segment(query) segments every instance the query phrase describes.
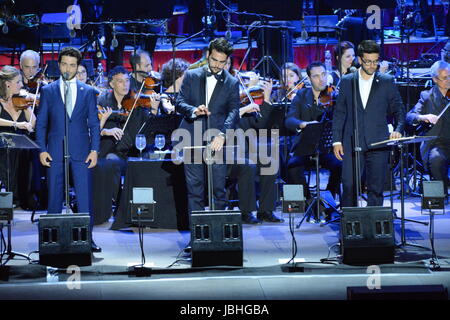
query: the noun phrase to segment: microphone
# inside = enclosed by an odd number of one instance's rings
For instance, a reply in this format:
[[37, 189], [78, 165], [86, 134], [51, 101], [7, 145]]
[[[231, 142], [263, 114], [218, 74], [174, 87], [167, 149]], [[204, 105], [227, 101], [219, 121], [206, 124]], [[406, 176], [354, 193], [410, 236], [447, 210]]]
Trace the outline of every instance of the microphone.
[[355, 66], [351, 66], [349, 69], [350, 74], [351, 73], [353, 73], [357, 72], [357, 68]]
[[118, 40], [116, 38], [116, 29], [114, 24], [113, 23], [112, 30], [113, 38], [111, 42], [111, 46], [114, 48], [118, 47]]
[[308, 33], [305, 28], [304, 23], [304, 21], [303, 21], [301, 29], [301, 38], [304, 42], [305, 41], [308, 39]]
[[226, 23], [227, 30], [225, 34], [226, 39], [229, 40], [230, 40], [232, 36], [230, 28], [230, 14], [228, 11], [227, 18], [227, 25]]
[[68, 72], [64, 72], [62, 75], [64, 81], [70, 80], [69, 79], [69, 73]]

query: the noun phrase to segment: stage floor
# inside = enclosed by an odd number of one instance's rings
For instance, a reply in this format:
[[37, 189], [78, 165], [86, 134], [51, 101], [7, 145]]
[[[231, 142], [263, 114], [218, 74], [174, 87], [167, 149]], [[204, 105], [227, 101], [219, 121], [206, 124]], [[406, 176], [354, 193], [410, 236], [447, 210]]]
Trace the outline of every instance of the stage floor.
[[[186, 231], [159, 229], [146, 229], [144, 233], [144, 246], [146, 261], [154, 270], [150, 277], [136, 277], [127, 275], [127, 265], [141, 263], [141, 256], [137, 228], [117, 232], [108, 229], [113, 221], [94, 227], [94, 240], [104, 251], [94, 254], [92, 267], [81, 267], [80, 282], [71, 282], [67, 273], [25, 262], [19, 256], [8, 262], [9, 269], [3, 270], [0, 285], [0, 299], [96, 299], [207, 300], [290, 300], [294, 299], [339, 300], [347, 298], [347, 286], [365, 286], [373, 280], [367, 267], [348, 266], [337, 262], [333, 264], [320, 263], [321, 258], [336, 258], [338, 247], [334, 246], [339, 240], [339, 224], [335, 223], [324, 226], [304, 222], [294, 233], [298, 248], [297, 259], [304, 268], [302, 272], [289, 273], [283, 271], [284, 260], [292, 257], [292, 238], [289, 228], [289, 215], [278, 212], [285, 219], [285, 223], [264, 223], [260, 225], [243, 225], [244, 268], [191, 268], [190, 261], [182, 261], [170, 267], [190, 239], [190, 233]], [[450, 206], [446, 204], [446, 214], [435, 216], [435, 247], [441, 268], [440, 272], [431, 270], [428, 265], [431, 255], [431, 249], [422, 249], [407, 245], [396, 249], [395, 263], [390, 265], [380, 265], [380, 287], [398, 285], [441, 285], [450, 288]], [[38, 249], [38, 224], [30, 221], [31, 212], [17, 210], [14, 214], [12, 237], [12, 251], [28, 254]], [[406, 221], [406, 242], [430, 248], [429, 228], [421, 224]], [[406, 197], [405, 206], [406, 218], [426, 222], [430, 217], [420, 213], [420, 197]], [[400, 220], [395, 220], [396, 242], [400, 243]], [[400, 201], [395, 197], [394, 206], [400, 217]], [[38, 254], [33, 253], [30, 258], [38, 261]], [[295, 225], [300, 221], [301, 216], [295, 216]], [[78, 289], [69, 290], [69, 286], [78, 285]], [[389, 207], [389, 197], [384, 204]]]

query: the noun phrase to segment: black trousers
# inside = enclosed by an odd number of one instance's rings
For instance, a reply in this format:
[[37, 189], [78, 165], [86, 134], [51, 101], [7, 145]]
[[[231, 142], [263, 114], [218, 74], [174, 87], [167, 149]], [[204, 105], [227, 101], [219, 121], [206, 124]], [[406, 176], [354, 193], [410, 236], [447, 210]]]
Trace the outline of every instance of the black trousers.
[[[330, 172], [329, 180], [327, 185], [327, 189], [334, 195], [340, 193], [340, 186], [342, 170], [342, 162], [335, 157], [331, 152], [327, 154], [319, 154], [319, 162], [322, 167], [328, 169]], [[294, 156], [289, 159], [288, 166], [288, 184], [299, 184], [303, 185], [305, 199], [311, 198], [311, 196], [304, 172], [307, 161], [309, 157], [305, 156]]]
[[428, 157], [427, 166], [429, 171], [431, 175], [432, 180], [436, 180], [443, 181], [444, 191], [444, 195], [447, 196], [448, 192], [448, 184], [449, 182], [448, 171], [450, 163], [450, 145], [436, 145], [429, 150]]
[[126, 160], [109, 153], [107, 158], [102, 158], [98, 159], [97, 166], [93, 168], [92, 179], [93, 190], [92, 201], [92, 209], [94, 217], [94, 226], [108, 221], [112, 213], [112, 200], [115, 200], [116, 209], [119, 206], [121, 178], [125, 173], [126, 167]]
[[[185, 174], [188, 197], [188, 208], [189, 214], [193, 211], [203, 211], [205, 206], [204, 200], [205, 188], [207, 192], [208, 180], [207, 175], [205, 175], [205, 165], [201, 164], [185, 164]], [[224, 210], [226, 205], [226, 198], [225, 183], [227, 171], [227, 166], [224, 164], [212, 164], [212, 176], [213, 190], [212, 201], [214, 201], [215, 206], [215, 210]]]
[[[275, 210], [275, 201], [276, 196], [275, 183], [277, 175], [261, 175], [261, 165], [239, 164], [229, 165], [228, 176], [232, 179], [237, 179], [238, 189], [239, 207], [242, 212], [249, 212], [257, 210], [259, 212], [271, 212]], [[259, 178], [259, 204], [257, 209], [256, 202], [256, 193], [255, 182], [257, 175]]]
[[[368, 150], [360, 152], [360, 163], [361, 173], [365, 170], [367, 193], [367, 206], [383, 206], [383, 193], [386, 174], [388, 167], [389, 150], [383, 149], [376, 149], [374, 150]], [[353, 166], [355, 157], [354, 152], [349, 152], [350, 149], [344, 147], [344, 152], [342, 174], [343, 193], [342, 196], [342, 207], [353, 207], [357, 205], [354, 170]]]

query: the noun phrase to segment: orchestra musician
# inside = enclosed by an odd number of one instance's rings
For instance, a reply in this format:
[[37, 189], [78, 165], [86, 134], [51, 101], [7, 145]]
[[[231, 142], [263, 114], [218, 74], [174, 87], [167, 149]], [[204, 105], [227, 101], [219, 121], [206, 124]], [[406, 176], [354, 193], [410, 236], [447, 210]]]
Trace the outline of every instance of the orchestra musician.
[[430, 71], [433, 81], [436, 84], [429, 90], [423, 91], [417, 104], [407, 114], [406, 120], [409, 125], [416, 126], [423, 124], [431, 126], [425, 135], [437, 136], [437, 139], [421, 143], [420, 151], [424, 164], [428, 169], [433, 180], [438, 180], [443, 181], [444, 190], [444, 194], [448, 199], [448, 182], [449, 184], [448, 172], [450, 161], [450, 111], [447, 109], [440, 118], [438, 116], [449, 102], [450, 88], [450, 64], [441, 60], [433, 64]]
[[288, 103], [294, 99], [297, 92], [301, 85], [302, 76], [300, 68], [295, 64], [291, 62], [287, 62], [282, 67], [282, 72], [280, 82], [282, 85], [279, 90], [274, 91], [275, 95], [272, 99], [279, 102], [283, 101], [287, 98]]
[[[39, 69], [40, 62], [40, 58], [39, 54], [35, 51], [31, 50], [26, 50], [21, 54], [20, 59], [20, 66], [24, 87], [28, 93], [36, 94], [36, 87], [32, 88], [30, 87], [30, 83], [35, 80], [35, 78], [40, 70]], [[48, 84], [46, 80], [43, 80], [42, 85]]]
[[[286, 128], [295, 133], [301, 134], [301, 131], [306, 127], [311, 124], [320, 122], [331, 121], [333, 108], [332, 103], [333, 97], [329, 97], [325, 103], [321, 101], [321, 95], [326, 94], [327, 86], [327, 75], [325, 63], [320, 62], [314, 62], [308, 65], [306, 71], [312, 86], [307, 88], [303, 88], [298, 91], [292, 103], [285, 121]], [[293, 184], [303, 184], [305, 199], [310, 199], [311, 197], [304, 173], [305, 167], [308, 157], [296, 155], [296, 149], [298, 146], [300, 135], [297, 135], [294, 139], [291, 151], [293, 155], [288, 162], [288, 183]], [[326, 189], [329, 190], [334, 197], [340, 193], [340, 180], [342, 164], [332, 153], [327, 153], [319, 155], [319, 160], [322, 167], [329, 169], [330, 173], [328, 184]]]
[[[35, 117], [30, 107], [22, 108], [17, 108], [14, 104], [13, 95], [18, 95], [22, 86], [22, 77], [19, 71], [15, 68], [11, 66], [4, 66], [0, 71], [0, 132], [20, 134], [27, 134], [34, 131], [35, 123]], [[28, 152], [16, 149], [10, 149], [8, 157], [5, 149], [1, 149], [0, 156], [0, 188], [3, 187], [8, 191], [12, 191], [14, 204], [23, 207], [23, 196], [28, 193], [26, 182], [28, 178], [30, 157]]]
[[[343, 160], [342, 175], [343, 190], [341, 207], [357, 206], [353, 161], [354, 153], [353, 139], [354, 131], [354, 114], [357, 114], [356, 122], [358, 126], [358, 133], [359, 139], [358, 144], [361, 149], [360, 156], [360, 168], [366, 172], [367, 197], [368, 206], [383, 206], [383, 191], [386, 174], [380, 174], [387, 172], [388, 166], [389, 149], [385, 147], [371, 147], [372, 143], [383, 141], [388, 138], [393, 139], [401, 137], [403, 132], [405, 113], [401, 98], [392, 76], [377, 72], [380, 54], [380, 46], [373, 40], [364, 40], [359, 45], [357, 51], [358, 61], [361, 66], [358, 71], [342, 77], [337, 101], [333, 113], [333, 150], [337, 159]], [[387, 120], [388, 116], [394, 116], [396, 126], [393, 132], [389, 133]], [[353, 106], [354, 94], [356, 95], [357, 105]]]
[[[61, 213], [64, 194], [64, 146], [65, 126], [66, 120], [68, 127], [68, 144], [69, 162], [73, 178], [79, 212], [89, 212], [91, 217], [91, 231], [93, 227], [93, 215], [90, 198], [92, 194], [91, 181], [91, 168], [96, 167], [100, 143], [100, 132], [95, 90], [91, 87], [76, 80], [76, 72], [82, 58], [80, 51], [72, 47], [63, 47], [58, 56], [58, 63], [61, 74], [61, 78], [42, 88], [38, 115], [36, 123], [36, 141], [40, 148], [40, 160], [42, 165], [47, 167], [48, 178], [47, 182], [49, 191], [48, 208], [47, 213]], [[101, 252], [100, 248], [92, 240], [91, 244], [93, 252]]]
[[[184, 77], [186, 70], [188, 70], [189, 66], [188, 62], [185, 60], [180, 58], [176, 58], [175, 61], [170, 60], [162, 66], [161, 78], [164, 92], [160, 97], [161, 101], [161, 106], [160, 110], [166, 114], [170, 114], [175, 113], [175, 103], [176, 97], [181, 87]], [[174, 80], [174, 73], [175, 75], [175, 83]]]
[[[239, 81], [229, 74], [224, 68], [228, 58], [234, 50], [231, 43], [224, 38], [217, 38], [210, 42], [207, 54], [208, 66], [186, 71], [176, 103], [176, 108], [184, 117], [179, 127], [188, 131], [192, 137], [199, 134], [202, 136], [206, 129], [216, 129], [220, 132], [209, 140], [212, 151], [221, 151], [225, 142], [226, 130], [235, 128], [239, 107]], [[185, 163], [185, 172], [188, 196], [188, 207], [189, 213], [196, 210], [204, 210], [204, 194], [206, 181], [202, 164], [190, 163]], [[226, 164], [212, 164], [213, 196], [213, 205], [216, 210], [224, 209], [226, 204], [225, 180], [227, 171]], [[200, 132], [194, 132], [194, 128], [200, 128]], [[194, 145], [195, 141], [191, 141], [190, 145]]]
[[[136, 134], [148, 117], [148, 110], [140, 106], [138, 100], [133, 111], [125, 109], [124, 103], [134, 105], [134, 101], [130, 97], [130, 76], [128, 71], [122, 66], [116, 66], [109, 72], [108, 81], [111, 91], [103, 92], [98, 98], [101, 135], [99, 157], [99, 161], [97, 166], [93, 171], [93, 180], [94, 190], [101, 190], [103, 191], [94, 193], [93, 198], [94, 224], [100, 224], [106, 222], [111, 217], [112, 201], [114, 201], [117, 210], [120, 198], [120, 188], [121, 176], [125, 175], [127, 155], [133, 147]], [[124, 130], [124, 126], [128, 119], [127, 127]]]
[[331, 73], [333, 80], [333, 85], [338, 87], [342, 75], [350, 73], [350, 67], [354, 66], [355, 60], [355, 52], [353, 43], [347, 41], [343, 41], [336, 45], [333, 50], [336, 63], [336, 67], [333, 67], [333, 71]]
[[[262, 174], [262, 170], [267, 164], [262, 164], [259, 158], [253, 157], [257, 159], [255, 164], [250, 161], [244, 164], [233, 164], [228, 166], [228, 177], [232, 179], [237, 179], [237, 188], [242, 221], [248, 224], [259, 224], [264, 221], [269, 222], [283, 222], [284, 220], [278, 217], [273, 213], [275, 209], [275, 182], [277, 177], [277, 173], [271, 174]], [[246, 95], [241, 93], [241, 106], [239, 110], [239, 119], [237, 123], [237, 128], [244, 131], [256, 129], [256, 139], [245, 139], [246, 160], [252, 159], [250, 153], [257, 157], [260, 143], [268, 144], [268, 141], [263, 139], [259, 140], [259, 134], [258, 129], [268, 129], [268, 123], [273, 109], [271, 100], [273, 81], [260, 80], [256, 73], [252, 72], [246, 72], [245, 74], [249, 79], [249, 83], [242, 83], [250, 88], [256, 89], [255, 84], [258, 84], [258, 92], [252, 96], [255, 103], [251, 103]], [[259, 200], [259, 207], [256, 206], [256, 202], [255, 179], [257, 174], [259, 177], [260, 193]], [[225, 70], [229, 70], [232, 65], [230, 58], [229, 63], [225, 66]], [[251, 212], [257, 210], [256, 218]], [[235, 72], [235, 76], [240, 77], [242, 75]], [[263, 100], [260, 106], [258, 104], [262, 97]], [[273, 157], [270, 161], [279, 161]]]
[[151, 57], [150, 57], [149, 53], [143, 50], [139, 49], [131, 55], [129, 61], [132, 68], [132, 72], [130, 80], [130, 89], [138, 92], [142, 85], [146, 77], [150, 76], [153, 70]]

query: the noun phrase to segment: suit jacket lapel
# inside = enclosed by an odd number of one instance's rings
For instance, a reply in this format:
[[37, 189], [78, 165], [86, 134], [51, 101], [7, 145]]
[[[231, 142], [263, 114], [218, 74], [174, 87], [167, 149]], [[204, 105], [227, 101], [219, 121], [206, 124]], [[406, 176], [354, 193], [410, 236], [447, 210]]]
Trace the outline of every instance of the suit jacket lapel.
[[368, 99], [366, 107], [366, 110], [369, 106], [370, 108], [371, 102], [372, 100], [375, 95], [379, 85], [379, 74], [377, 71], [374, 76], [374, 78], [372, 84], [370, 93]]
[[199, 94], [200, 100], [200, 104], [205, 104], [206, 106], [206, 69], [204, 68], [202, 68], [202, 72], [200, 76]]
[[78, 80], [77, 80], [76, 84], [77, 92], [76, 99], [74, 104], [74, 108], [72, 111], [72, 115], [80, 109], [81, 105], [79, 105], [79, 102], [84, 100], [82, 98], [84, 95], [84, 89], [80, 84]]

